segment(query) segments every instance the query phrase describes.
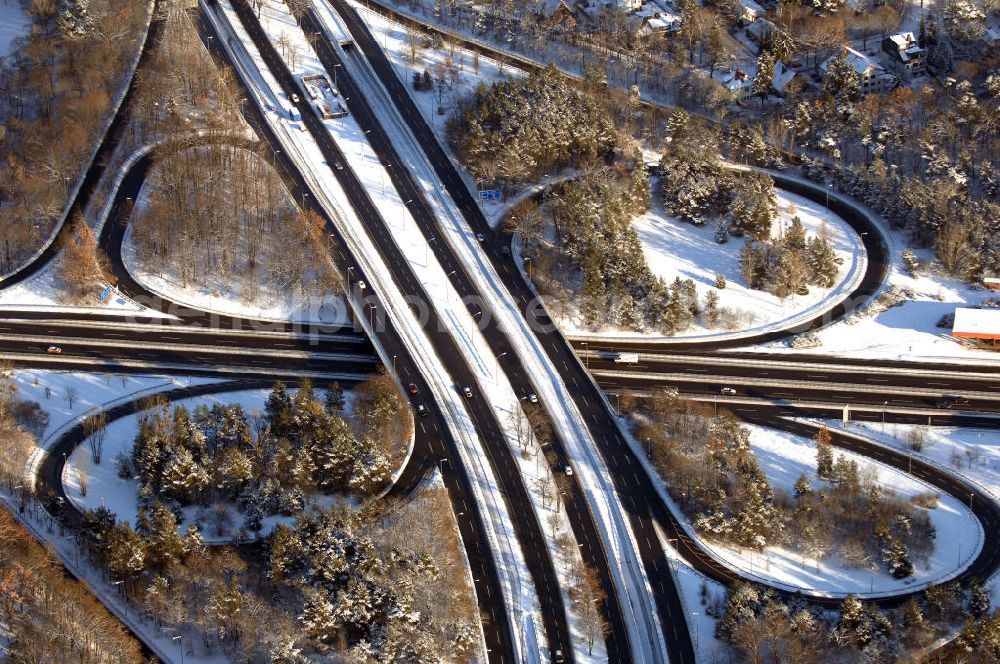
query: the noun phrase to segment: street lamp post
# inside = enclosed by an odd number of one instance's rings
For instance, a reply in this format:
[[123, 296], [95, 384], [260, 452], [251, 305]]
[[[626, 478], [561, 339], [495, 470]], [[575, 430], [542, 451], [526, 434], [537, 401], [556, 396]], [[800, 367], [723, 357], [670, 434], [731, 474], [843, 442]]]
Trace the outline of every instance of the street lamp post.
[[[446, 290], [447, 303], [450, 304], [450, 296], [451, 290], [447, 281], [444, 285]], [[452, 270], [446, 274], [446, 279], [451, 277], [456, 274], [456, 270]]]
[[436, 238], [435, 236], [431, 236], [425, 244], [425, 268], [429, 263], [429, 252], [428, 254], [430, 243], [434, 242]]
[[184, 660], [184, 653], [183, 640], [182, 635], [177, 635], [171, 638], [174, 641], [179, 641], [179, 643], [181, 654], [181, 664], [183, 664]]
[[508, 351], [504, 351], [495, 357], [495, 379], [498, 383], [499, 379], [499, 375], [498, 362], [500, 358], [506, 355]]

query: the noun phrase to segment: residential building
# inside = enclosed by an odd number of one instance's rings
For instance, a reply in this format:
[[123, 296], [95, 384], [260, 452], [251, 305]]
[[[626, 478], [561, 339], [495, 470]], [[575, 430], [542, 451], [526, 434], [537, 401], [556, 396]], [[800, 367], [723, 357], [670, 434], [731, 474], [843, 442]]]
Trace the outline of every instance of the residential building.
[[572, 29], [576, 24], [576, 13], [573, 6], [566, 0], [542, 0], [536, 7], [535, 11], [542, 18], [546, 25], [553, 27], [556, 26]]
[[926, 74], [926, 57], [927, 51], [919, 45], [912, 32], [905, 32], [885, 37], [882, 42], [882, 50], [887, 54], [893, 68], [904, 80], [911, 80]]
[[673, 32], [679, 30], [681, 24], [680, 17], [666, 10], [653, 5], [646, 5], [640, 10], [631, 15], [628, 22], [631, 30], [636, 34], [643, 36]]
[[730, 71], [722, 71], [716, 72], [714, 78], [731, 93], [736, 101], [746, 101], [751, 97], [752, 93], [753, 80], [751, 76], [741, 70], [738, 69]]
[[783, 62], [779, 60], [774, 64], [774, 75], [772, 81], [772, 85], [775, 91], [779, 94], [784, 94], [787, 86], [793, 80], [797, 73]]
[[841, 47], [840, 52], [823, 62], [819, 67], [825, 76], [831, 61], [838, 57], [844, 57], [859, 75], [859, 86], [861, 94], [877, 93], [890, 91], [898, 85], [898, 78], [866, 55], [846, 45]]

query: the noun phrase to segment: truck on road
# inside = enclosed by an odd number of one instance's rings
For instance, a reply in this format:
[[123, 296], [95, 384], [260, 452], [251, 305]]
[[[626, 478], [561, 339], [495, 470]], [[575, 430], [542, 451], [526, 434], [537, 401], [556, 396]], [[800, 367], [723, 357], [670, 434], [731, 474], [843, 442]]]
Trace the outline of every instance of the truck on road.
[[638, 363], [639, 359], [639, 353], [615, 353], [612, 359], [616, 363], [633, 364]]

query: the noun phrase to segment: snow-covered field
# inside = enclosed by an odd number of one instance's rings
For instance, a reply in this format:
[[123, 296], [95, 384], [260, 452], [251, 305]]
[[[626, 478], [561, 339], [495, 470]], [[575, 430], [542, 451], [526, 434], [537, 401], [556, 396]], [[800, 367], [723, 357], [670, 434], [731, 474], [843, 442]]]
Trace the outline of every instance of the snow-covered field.
[[210, 378], [104, 373], [81, 373], [35, 369], [16, 369], [14, 373], [18, 400], [37, 402], [49, 417], [48, 425], [36, 436], [41, 444], [65, 427], [93, 410], [106, 407], [118, 401], [136, 398], [144, 394], [167, 390], [177, 387], [216, 382]]
[[[891, 253], [892, 265], [887, 284], [913, 290], [915, 298], [871, 317], [853, 316], [817, 331], [823, 345], [816, 352], [848, 356], [923, 361], [973, 360], [993, 364], [1000, 363], [1000, 354], [964, 345], [951, 335], [951, 326], [940, 328], [936, 325], [943, 315], [953, 314], [957, 307], [979, 306], [985, 298], [997, 295], [990, 291], [974, 289], [957, 279], [931, 271], [925, 271], [912, 278], [902, 267], [901, 248], [906, 246], [898, 234], [893, 233], [896, 244]], [[931, 250], [914, 250], [914, 254], [923, 262], [931, 263]], [[781, 351], [784, 347], [778, 343], [758, 349], [769, 351]]]
[[144, 306], [115, 291], [104, 302], [100, 301], [100, 290], [94, 290], [91, 305], [68, 305], [61, 301], [57, 282], [58, 278], [54, 263], [49, 263], [46, 267], [25, 281], [8, 288], [0, 289], [0, 310], [35, 311], [46, 311], [64, 313], [82, 313], [118, 314], [124, 317], [132, 315], [166, 317], [168, 315]]
[[[740, 272], [739, 255], [744, 243], [738, 238], [732, 238], [724, 245], [714, 241], [714, 224], [696, 226], [667, 215], [657, 191], [657, 179], [653, 178], [650, 210], [633, 221], [650, 269], [669, 284], [677, 277], [694, 280], [701, 301], [708, 290], [715, 290], [719, 296], [719, 307], [733, 310], [738, 327], [731, 330], [711, 330], [697, 324], [669, 339], [716, 340], [735, 333], [753, 333], [782, 328], [820, 315], [842, 299], [864, 274], [865, 254], [861, 239], [844, 220], [821, 205], [786, 191], [778, 189], [778, 216], [772, 224], [772, 237], [776, 238], [790, 226], [793, 217], [798, 216], [808, 237], [823, 236], [828, 238], [838, 257], [843, 260], [836, 285], [830, 289], [810, 286], [808, 295], [793, 295], [782, 300], [770, 293], [745, 287]], [[583, 337], [617, 337], [630, 338], [655, 336], [631, 331], [610, 329], [594, 333], [579, 327], [579, 322], [574, 316], [565, 316], [559, 322], [564, 332]], [[725, 289], [715, 289], [715, 278], [721, 274], [727, 279]]]
[[[119, 455], [130, 456], [138, 429], [138, 415], [134, 414], [109, 423], [100, 465], [92, 464], [90, 448], [85, 444], [78, 446], [69, 458], [64, 471], [63, 480], [67, 495], [78, 507], [91, 510], [104, 506], [116, 514], [119, 521], [127, 521], [134, 526], [137, 518], [137, 481], [118, 477], [115, 460]], [[196, 397], [173, 402], [171, 406], [184, 406], [191, 410], [200, 405], [239, 404], [247, 414], [262, 410], [270, 390], [260, 389]], [[203, 538], [208, 542], [231, 540], [245, 519], [235, 508], [227, 506], [232, 523], [225, 533], [216, 533], [208, 524], [209, 515], [203, 514], [199, 519], [199, 506], [189, 506], [183, 509], [185, 519], [179, 525], [180, 532], [184, 532], [189, 524], [201, 522]], [[272, 516], [264, 517], [262, 534], [268, 534], [277, 523], [289, 517]], [[88, 478], [86, 496], [82, 495], [79, 473], [82, 468]]]
[[20, 0], [0, 0], [0, 58], [5, 58], [13, 52], [15, 46], [12, 42], [18, 37], [27, 34], [33, 21]]
[[[1000, 430], [965, 427], [929, 426], [891, 423], [852, 421], [848, 423], [848, 430], [864, 434], [877, 442], [887, 445], [945, 468], [974, 482], [1000, 502]], [[840, 419], [822, 422], [832, 428], [845, 428]], [[911, 441], [916, 437], [922, 440], [922, 450], [914, 451]]]
[[[865, 569], [850, 569], [831, 557], [817, 562], [778, 547], [769, 547], [762, 553], [744, 553], [713, 545], [715, 552], [732, 564], [742, 569], [751, 569], [754, 575], [786, 586], [839, 595], [850, 592], [866, 595], [898, 592], [947, 579], [969, 564], [981, 548], [983, 535], [981, 526], [964, 503], [949, 495], [941, 495], [937, 507], [928, 512], [936, 533], [935, 545], [926, 565], [915, 563], [914, 576], [901, 580], [893, 579], [883, 570], [872, 573]], [[751, 448], [774, 489], [793, 494], [793, 486], [799, 475], [805, 474], [816, 487], [824, 483], [816, 477], [816, 444], [811, 440], [783, 432], [751, 426]], [[851, 452], [835, 449], [836, 454], [858, 462], [862, 476], [867, 472], [874, 472], [876, 479], [884, 489], [894, 491], [903, 500], [934, 489], [924, 482], [897, 470]]]
[[[851, 569], [832, 557], [818, 560], [772, 545], [761, 552], [741, 549], [702, 538], [685, 519], [685, 527], [690, 536], [697, 538], [712, 556], [739, 571], [743, 577], [766, 584], [815, 595], [841, 597], [852, 592], [863, 598], [912, 591], [928, 584], [944, 582], [962, 571], [979, 552], [983, 543], [982, 526], [963, 502], [946, 494], [940, 496], [937, 507], [928, 513], [936, 532], [935, 545], [926, 565], [915, 562], [913, 576], [898, 581], [883, 570]], [[816, 476], [816, 446], [813, 440], [776, 430], [748, 425], [752, 449], [773, 489], [793, 494], [793, 486], [799, 475], [804, 474], [815, 487], [825, 483]], [[924, 492], [936, 492], [927, 484], [911, 476], [867, 458], [835, 447], [834, 452], [858, 463], [860, 476], [870, 473], [886, 491], [893, 490], [903, 501]], [[641, 445], [629, 435], [631, 445], [646, 465], [660, 492], [675, 514], [682, 515], [681, 510], [669, 497], [658, 474], [645, 459]]]
[[[862, 434], [874, 441], [947, 469], [979, 486], [996, 500], [1000, 502], [1000, 431], [993, 429], [963, 428], [890, 423], [852, 421], [847, 424], [846, 430]], [[1000, 605], [1000, 575], [993, 575], [988, 584], [994, 606]], [[840, 420], [829, 420], [822, 422], [832, 428], [846, 428]], [[913, 449], [912, 443], [914, 436], [922, 440], [922, 448], [919, 452]]]

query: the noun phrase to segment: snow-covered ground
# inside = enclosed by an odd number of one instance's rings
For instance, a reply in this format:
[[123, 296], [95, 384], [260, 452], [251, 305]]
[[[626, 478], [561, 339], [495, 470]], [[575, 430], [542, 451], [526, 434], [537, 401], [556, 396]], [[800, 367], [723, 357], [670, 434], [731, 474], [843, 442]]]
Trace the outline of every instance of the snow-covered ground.
[[21, 0], [0, 0], [0, 59], [4, 58], [11, 54], [15, 47], [13, 40], [20, 36], [25, 35], [29, 32], [32, 20]]
[[100, 301], [101, 290], [94, 291], [91, 305], [68, 305], [61, 302], [54, 261], [47, 266], [25, 281], [8, 288], [0, 289], [0, 311], [47, 311], [55, 313], [82, 313], [117, 314], [124, 317], [140, 315], [144, 317], [169, 317], [168, 315], [142, 305], [115, 291], [104, 302]]
[[[852, 357], [922, 361], [973, 361], [977, 363], [1000, 364], [1000, 353], [974, 348], [964, 344], [950, 334], [952, 326], [936, 327], [939, 320], [959, 307], [978, 306], [988, 297], [997, 298], [996, 292], [973, 288], [957, 279], [940, 273], [933, 265], [933, 251], [912, 248], [901, 233], [886, 228], [884, 220], [879, 219], [883, 234], [889, 241], [890, 270], [884, 286], [912, 290], [914, 298], [872, 316], [853, 315], [822, 328], [816, 333], [823, 345], [811, 352]], [[911, 248], [920, 263], [926, 266], [914, 277], [905, 271], [901, 255], [905, 248]], [[798, 352], [781, 341], [763, 346], [752, 347], [747, 350], [769, 352]]]
[[[332, 291], [310, 284], [301, 290], [278, 288], [267, 279], [267, 268], [263, 265], [258, 271], [258, 282], [255, 295], [249, 299], [241, 295], [241, 287], [236, 281], [220, 273], [206, 273], [196, 283], [181, 284], [176, 265], [163, 269], [154, 269], [141, 260], [133, 238], [133, 228], [128, 228], [122, 246], [122, 260], [127, 270], [138, 283], [167, 300], [196, 309], [243, 317], [272, 321], [289, 321], [343, 325], [351, 323], [344, 299]], [[149, 203], [150, 197], [155, 191], [155, 176], [145, 182], [137, 198], [136, 205], [142, 211]], [[293, 207], [294, 203], [286, 193], [281, 206]]]
[[186, 386], [217, 382], [209, 378], [131, 374], [97, 373], [81, 373], [35, 369], [16, 369], [14, 373], [18, 399], [24, 401], [35, 401], [49, 416], [47, 427], [36, 434], [42, 446], [68, 425], [75, 423], [79, 418], [123, 400], [133, 399], [145, 394]]
[[[861, 421], [850, 421], [846, 430], [861, 433], [877, 442], [887, 445], [951, 471], [977, 484], [1000, 502], [1000, 430], [965, 427], [931, 426]], [[844, 428], [842, 420], [827, 420], [822, 423], [832, 428]], [[914, 438], [922, 440], [922, 448], [919, 452], [913, 449], [912, 442]]]
[[[914, 576], [901, 580], [892, 579], [884, 570], [874, 571], [850, 569], [831, 557], [817, 562], [778, 547], [769, 547], [762, 553], [743, 554], [725, 547], [713, 546], [716, 553], [735, 566], [750, 570], [760, 578], [772, 580], [780, 585], [839, 595], [850, 592], [866, 595], [899, 592], [942, 581], [953, 576], [970, 563], [982, 546], [983, 531], [978, 521], [964, 503], [952, 496], [942, 495], [935, 509], [929, 510], [928, 514], [936, 532], [935, 546], [926, 564], [915, 563]], [[816, 487], [824, 483], [816, 477], [816, 445], [812, 440], [783, 432], [751, 426], [751, 448], [774, 489], [794, 494], [793, 486], [799, 475], [805, 474]], [[835, 453], [858, 462], [862, 477], [867, 472], [874, 472], [876, 479], [885, 490], [892, 490], [903, 500], [934, 489], [930, 485], [895, 469], [853, 453], [837, 449]]]
[[[845, 426], [840, 420], [827, 420], [821, 422], [827, 426], [862, 434], [874, 441], [937, 465], [977, 485], [996, 500], [1000, 502], [1000, 432], [995, 429], [982, 429], [967, 427], [926, 426], [910, 424], [852, 421]], [[1000, 605], [1000, 573], [992, 577], [987, 583], [994, 607]], [[922, 440], [922, 448], [919, 452], [913, 449], [913, 438]]]
[[[822, 205], [786, 191], [778, 189], [778, 215], [772, 225], [772, 237], [776, 238], [787, 230], [793, 217], [798, 216], [808, 237], [825, 236], [842, 262], [837, 283], [831, 288], [810, 287], [807, 295], [793, 295], [782, 300], [767, 291], [751, 289], [742, 284], [739, 255], [744, 243], [737, 237], [724, 244], [714, 242], [715, 224], [691, 225], [667, 214], [657, 191], [657, 179], [653, 178], [650, 210], [633, 221], [650, 269], [669, 284], [677, 277], [694, 280], [701, 302], [708, 290], [715, 290], [719, 297], [719, 308], [729, 308], [734, 314], [736, 328], [728, 330], [712, 330], [697, 324], [673, 337], [611, 329], [595, 333], [581, 328], [576, 316], [568, 315], [559, 320], [560, 327], [570, 335], [593, 338], [612, 337], [630, 338], [647, 337], [699, 340], [718, 340], [737, 332], [744, 334], [783, 328], [802, 320], [808, 320], [831, 308], [850, 292], [863, 275], [866, 262], [862, 240], [845, 221]], [[727, 281], [725, 289], [715, 289], [716, 275], [723, 275]]]
[[[80, 508], [93, 510], [103, 505], [116, 514], [119, 521], [127, 521], [135, 526], [138, 509], [136, 480], [119, 478], [114, 460], [120, 455], [130, 457], [138, 429], [138, 415], [134, 414], [108, 423], [101, 463], [96, 466], [91, 460], [91, 452], [87, 444], [79, 445], [69, 458], [64, 470], [63, 481], [68, 497]], [[196, 397], [172, 402], [171, 406], [184, 406], [193, 411], [198, 405], [223, 405], [240, 404], [248, 415], [256, 411], [262, 411], [270, 390], [257, 390], [239, 391]], [[244, 523], [244, 516], [231, 505], [226, 505], [231, 522], [223, 532], [215, 532], [209, 524], [212, 516], [208, 509], [203, 510], [196, 505], [183, 508], [184, 520], [179, 524], [179, 531], [184, 532], [189, 524], [199, 523], [205, 542], [230, 541]], [[271, 514], [263, 519], [262, 535], [267, 535], [278, 522], [289, 522], [292, 518]], [[320, 506], [329, 507], [336, 498], [325, 496], [311, 496], [306, 498]], [[82, 494], [79, 472], [82, 468], [87, 478], [87, 495]]]
[[[820, 561], [777, 546], [769, 546], [763, 551], [744, 550], [717, 542], [708, 541], [698, 535], [691, 524], [684, 520], [687, 533], [699, 540], [710, 555], [736, 570], [745, 578], [769, 585], [814, 595], [840, 597], [852, 592], [861, 597], [874, 597], [915, 590], [930, 584], [939, 583], [954, 577], [978, 555], [983, 543], [982, 526], [963, 502], [946, 494], [940, 496], [937, 507], [927, 512], [936, 532], [935, 546], [925, 565], [915, 561], [913, 575], [907, 579], [895, 580], [883, 570], [851, 569], [832, 557]], [[776, 430], [749, 425], [751, 446], [773, 489], [793, 494], [793, 485], [803, 473], [815, 487], [824, 483], [816, 477], [816, 446], [813, 440]], [[936, 492], [929, 484], [868, 458], [835, 447], [835, 454], [857, 462], [862, 476], [870, 473], [886, 491], [894, 491], [903, 501], [924, 492]], [[630, 443], [645, 464], [660, 493], [675, 514], [682, 515], [681, 510], [670, 498], [658, 474], [645, 459], [641, 445], [630, 436]]]

